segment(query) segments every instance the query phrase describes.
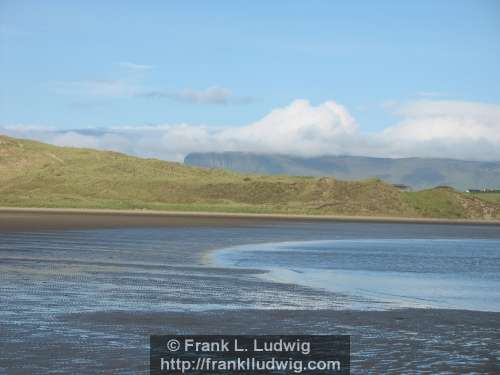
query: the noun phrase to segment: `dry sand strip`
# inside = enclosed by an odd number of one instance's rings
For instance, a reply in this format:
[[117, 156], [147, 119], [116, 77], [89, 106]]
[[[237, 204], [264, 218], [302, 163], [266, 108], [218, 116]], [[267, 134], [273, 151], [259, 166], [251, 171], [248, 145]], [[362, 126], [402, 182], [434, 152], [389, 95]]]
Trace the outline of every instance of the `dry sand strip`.
[[181, 227], [192, 226], [196, 227], [205, 226], [239, 226], [264, 225], [278, 222], [295, 221], [305, 222], [312, 221], [369, 222], [392, 223], [452, 224], [493, 225], [500, 225], [500, 220], [437, 219], [431, 218], [380, 217], [362, 216], [340, 216], [259, 214], [165, 211], [135, 210], [87, 209], [37, 208], [0, 208], [0, 231], [27, 231], [69, 229], [112, 228], [129, 227]]

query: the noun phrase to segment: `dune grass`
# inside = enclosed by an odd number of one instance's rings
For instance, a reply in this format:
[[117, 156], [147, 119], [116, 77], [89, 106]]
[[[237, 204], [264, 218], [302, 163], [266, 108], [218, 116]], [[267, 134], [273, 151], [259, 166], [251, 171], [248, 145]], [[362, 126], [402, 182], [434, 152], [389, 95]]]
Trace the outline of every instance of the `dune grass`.
[[500, 205], [500, 193], [471, 193], [472, 195], [489, 202], [499, 203]]
[[457, 196], [456, 192], [451, 189], [443, 188], [437, 188], [415, 192], [402, 192], [402, 198], [407, 204], [415, 209], [421, 216], [437, 218], [441, 217], [452, 218], [464, 218], [468, 216]]
[[114, 152], [51, 146], [37, 142], [0, 136], [0, 206], [20, 207], [137, 209], [179, 211], [335, 215], [452, 218], [500, 218], [500, 205], [494, 202], [485, 201], [471, 195], [462, 194], [450, 189], [432, 189], [420, 192], [402, 192], [388, 184], [376, 179], [361, 181], [341, 181], [330, 178], [245, 175], [222, 170], [191, 167], [182, 164], [152, 159], [142, 159]]

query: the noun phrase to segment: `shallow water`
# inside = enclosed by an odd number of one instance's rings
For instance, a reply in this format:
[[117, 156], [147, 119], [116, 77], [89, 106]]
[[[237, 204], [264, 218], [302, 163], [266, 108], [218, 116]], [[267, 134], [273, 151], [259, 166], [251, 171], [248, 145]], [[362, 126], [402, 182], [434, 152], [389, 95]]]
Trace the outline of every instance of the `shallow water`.
[[[498, 327], [491, 324], [499, 319], [487, 313], [438, 312], [421, 325], [418, 312], [395, 313], [394, 317], [363, 312], [342, 313], [341, 309], [374, 306], [382, 310], [401, 305], [378, 295], [351, 292], [354, 281], [366, 283], [371, 272], [378, 280], [376, 289], [384, 288], [383, 276], [396, 272], [415, 275], [438, 274], [448, 268], [454, 273], [480, 266], [483, 274], [495, 273], [497, 248], [455, 250], [468, 241], [500, 242], [500, 228], [495, 226], [438, 225], [410, 224], [288, 222], [244, 227], [125, 229], [0, 233], [0, 374], [61, 373], [95, 373], [148, 374], [148, 334], [169, 333], [254, 333], [287, 332], [315, 334], [338, 333], [353, 335], [353, 362], [358, 369], [370, 368], [379, 369], [378, 373], [401, 373], [401, 369], [431, 369], [433, 374], [448, 368], [457, 368], [457, 352], [468, 357], [481, 368], [499, 360], [500, 353], [493, 353], [491, 348], [500, 338]], [[245, 245], [254, 250], [262, 246], [252, 264], [244, 264], [244, 268], [233, 268], [217, 262], [219, 251]], [[396, 244], [409, 238], [435, 244], [434, 240], [444, 240], [446, 257], [442, 259], [439, 251], [423, 248], [394, 256], [386, 243]], [[346, 281], [347, 288], [341, 290], [340, 272], [363, 272], [364, 278]], [[343, 251], [330, 259], [331, 241], [346, 245]], [[297, 278], [299, 266], [316, 270], [312, 276]], [[432, 351], [416, 357], [423, 342]], [[290, 242], [298, 244], [293, 257], [288, 257]], [[233, 256], [249, 255], [247, 251], [234, 251]], [[420, 272], [406, 268], [414, 262]], [[449, 259], [458, 259], [457, 269]], [[290, 279], [282, 278], [288, 272], [293, 274]], [[430, 257], [431, 261], [424, 261], [419, 256]], [[315, 258], [312, 254], [316, 251], [322, 254]], [[279, 268], [279, 273], [266, 271]], [[299, 254], [310, 251], [306, 257]], [[386, 351], [389, 344], [394, 350]]]
[[214, 257], [216, 262], [227, 267], [252, 268], [268, 270], [260, 277], [269, 280], [300, 285], [347, 295], [343, 308], [377, 310], [375, 309], [413, 307], [462, 309], [500, 312], [500, 240], [470, 239], [344, 239], [336, 240], [276, 243], [234, 247], [217, 251]]

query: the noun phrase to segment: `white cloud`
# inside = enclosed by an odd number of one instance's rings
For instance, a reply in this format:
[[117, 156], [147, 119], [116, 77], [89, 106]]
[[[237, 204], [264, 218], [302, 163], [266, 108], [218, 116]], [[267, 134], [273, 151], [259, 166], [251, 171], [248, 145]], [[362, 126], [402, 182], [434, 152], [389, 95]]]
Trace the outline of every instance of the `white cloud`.
[[32, 131], [37, 132], [52, 132], [57, 130], [58, 129], [52, 126], [43, 125], [31, 124], [12, 124], [10, 125], [6, 125], [0, 126], [0, 129], [4, 129], [9, 132], [16, 132], [23, 133]]
[[197, 103], [227, 104], [232, 95], [230, 91], [224, 88], [218, 87], [211, 87], [207, 89], [200, 91], [189, 89], [182, 90], [175, 93], [174, 97], [178, 99], [178, 100]]
[[479, 103], [452, 101], [416, 101], [403, 104], [391, 103], [391, 110], [401, 119], [398, 123], [376, 134], [363, 132], [345, 107], [331, 100], [316, 106], [305, 100], [296, 100], [286, 106], [275, 109], [258, 121], [241, 127], [210, 127], [202, 125], [180, 124], [163, 124], [147, 126], [119, 126], [91, 131], [57, 131], [52, 128], [41, 128], [21, 126], [0, 127], [0, 132], [33, 138], [60, 145], [110, 149], [138, 155], [180, 161], [187, 153], [197, 151], [244, 151], [297, 154], [309, 156], [328, 154], [344, 154], [389, 157], [445, 157], [480, 160], [500, 160], [500, 106]]
[[404, 117], [420, 118], [425, 117], [443, 117], [466, 118], [472, 118], [488, 122], [496, 122], [500, 121], [500, 106], [492, 104], [488, 104], [475, 102], [458, 101], [444, 100], [420, 100], [401, 104], [393, 103], [393, 112]]
[[332, 101], [326, 102], [318, 106], [312, 106], [307, 100], [296, 100], [289, 105], [274, 110], [257, 122], [241, 128], [229, 128], [220, 132], [219, 137], [234, 148], [249, 151], [259, 150], [265, 152], [295, 153], [306, 154], [329, 153], [337, 153], [342, 151], [342, 141], [347, 137], [351, 136], [357, 132], [357, 125], [346, 109], [342, 106]]
[[[238, 96], [234, 94], [227, 88], [216, 86], [209, 87], [205, 89], [197, 89], [187, 88], [175, 90], [158, 89], [145, 86], [144, 81], [143, 73], [154, 68], [152, 65], [138, 64], [128, 61], [123, 61], [116, 64], [120, 67], [125, 69], [120, 72], [120, 79], [97, 79], [53, 82], [48, 85], [58, 94], [75, 96], [81, 99], [128, 98], [132, 97], [153, 98], [163, 98], [180, 102], [199, 104], [246, 104], [254, 100], [247, 96]], [[78, 101], [77, 106], [87, 106], [90, 104], [84, 101]]]
[[200, 104], [215, 104], [219, 105], [234, 104], [244, 104], [250, 102], [252, 99], [248, 97], [235, 96], [231, 91], [226, 88], [214, 86], [215, 87], [210, 87], [204, 90], [184, 89], [176, 91], [154, 90], [142, 91], [137, 94], [139, 96], [149, 98], [165, 98], [181, 102]]
[[130, 147], [130, 140], [119, 134], [109, 133], [105, 133], [98, 135], [91, 135], [83, 134], [73, 131], [60, 133], [55, 135], [51, 143], [61, 146], [76, 147], [99, 149], [104, 149], [114, 151], [129, 153], [133, 151]]
[[[76, 96], [80, 99], [127, 98], [134, 97], [153, 98], [163, 98], [180, 102], [199, 104], [223, 105], [232, 104], [246, 104], [254, 100], [247, 96], [238, 96], [232, 93], [229, 89], [218, 86], [214, 86], [203, 89], [198, 89], [186, 88], [178, 90], [170, 90], [152, 88], [144, 85], [144, 78], [142, 73], [152, 69], [154, 66], [123, 61], [116, 64], [125, 70], [120, 73], [120, 79], [99, 79], [68, 81], [51, 82], [50, 86], [55, 92], [64, 95]], [[86, 106], [90, 103], [81, 100], [75, 103], [79, 106]]]
[[459, 101], [439, 101], [421, 100], [393, 106], [393, 112], [403, 119], [399, 123], [384, 130], [378, 137], [386, 142], [390, 151], [402, 156], [420, 156], [445, 157], [480, 160], [500, 160], [500, 106], [489, 104]]
[[51, 86], [58, 94], [100, 99], [107, 98], [118, 98], [137, 97], [162, 99], [163, 98], [180, 102], [196, 104], [226, 105], [231, 104], [246, 104], [252, 101], [252, 98], [248, 97], [234, 95], [230, 90], [222, 87], [213, 86], [203, 90], [197, 90], [188, 88], [179, 90], [158, 90], [143, 88], [138, 82], [120, 79], [115, 80], [87, 80], [51, 83]]
[[434, 141], [441, 140], [450, 143], [464, 141], [483, 141], [500, 142], [500, 106], [480, 103], [456, 101], [430, 101], [418, 101], [404, 104], [395, 109], [395, 113], [404, 119], [401, 123], [385, 130], [384, 134], [393, 138], [415, 141]]
[[153, 65], [138, 64], [130, 62], [124, 61], [126, 62], [119, 62], [118, 65], [123, 68], [129, 69], [135, 71], [145, 71], [153, 69]]
[[321, 153], [334, 153], [343, 152], [342, 140], [352, 136], [356, 133], [357, 126], [345, 108], [333, 102], [327, 102], [315, 107], [303, 100], [297, 100], [285, 107], [276, 109], [257, 122], [242, 127], [212, 128], [205, 126], [195, 126], [187, 124], [150, 126], [135, 128], [113, 128], [116, 132], [132, 134], [140, 138], [138, 145], [150, 155], [181, 160], [187, 153], [195, 151], [242, 151], [296, 153], [307, 155]]

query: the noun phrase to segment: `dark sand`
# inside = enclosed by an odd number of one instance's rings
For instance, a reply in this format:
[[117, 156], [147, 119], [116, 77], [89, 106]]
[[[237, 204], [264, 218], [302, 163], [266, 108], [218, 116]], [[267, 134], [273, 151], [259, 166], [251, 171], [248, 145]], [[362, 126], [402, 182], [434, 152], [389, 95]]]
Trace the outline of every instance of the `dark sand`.
[[52, 230], [67, 229], [78, 229], [160, 227], [210, 227], [263, 225], [280, 222], [353, 222], [443, 224], [494, 225], [500, 226], [500, 220], [478, 220], [384, 217], [342, 216], [289, 215], [271, 214], [245, 214], [194, 212], [169, 212], [140, 210], [74, 209], [17, 208], [0, 208], [0, 232]]
[[10, 210], [0, 209], [0, 232], [29, 231], [52, 230], [114, 228], [134, 228], [177, 227], [203, 227], [242, 226], [256, 224], [264, 224], [271, 219], [244, 217], [230, 217], [214, 215], [168, 214], [144, 213], [140, 211], [134, 212], [110, 212], [106, 211], [98, 212], [85, 210], [64, 212], [66, 210]]
[[351, 374], [500, 374], [499, 355], [500, 329], [500, 314], [453, 310], [431, 310], [407, 309], [383, 312], [357, 311], [322, 311], [258, 310], [187, 312], [136, 312], [114, 311], [63, 315], [58, 317], [59, 322], [72, 327], [75, 331], [73, 335], [54, 333], [47, 337], [31, 337], [29, 346], [14, 337], [17, 332], [5, 327], [1, 336], [11, 341], [2, 356], [9, 359], [3, 363], [9, 374], [49, 373], [48, 369], [61, 369], [65, 373], [96, 374], [147, 374], [149, 334], [344, 334], [351, 335]]
[[[216, 311], [200, 313], [147, 313], [129, 314], [121, 312], [113, 312], [82, 315], [74, 315], [68, 318], [76, 321], [83, 326], [119, 326], [124, 334], [132, 329], [144, 335], [155, 334], [340, 334], [351, 335], [352, 359], [352, 373], [400, 374], [405, 373], [458, 373], [500, 374], [500, 365], [498, 361], [500, 336], [500, 321], [498, 313], [483, 313], [455, 310], [436, 310], [407, 309], [382, 312], [370, 311], [306, 311], [272, 310]], [[480, 340], [482, 345], [479, 350], [471, 350]], [[445, 353], [450, 355], [443, 361]]]
[[[387, 311], [336, 311], [335, 306], [342, 296], [298, 286], [265, 282], [258, 278], [256, 270], [235, 270], [207, 266], [203, 258], [212, 249], [242, 243], [280, 241], [304, 237], [304, 233], [317, 238], [321, 235], [328, 236], [333, 227], [319, 228], [315, 223], [284, 218], [188, 215], [124, 214], [87, 212], [54, 212], [13, 210], [0, 213], [0, 286], [0, 374], [44, 374], [53, 372], [88, 374], [148, 374], [148, 334], [190, 333], [199, 334], [347, 334], [352, 336], [352, 374], [459, 374], [463, 373], [500, 374], [500, 313], [451, 310], [410, 309]], [[88, 231], [51, 231], [57, 229], [119, 228], [175, 227], [168, 239], [168, 247], [154, 245], [154, 237], [133, 244], [127, 233], [95, 235]], [[428, 231], [423, 225], [365, 224], [362, 233], [368, 237], [380, 232], [424, 234]], [[443, 226], [438, 229], [461, 237], [497, 233], [497, 227], [484, 227], [479, 231], [462, 227], [458, 229]], [[211, 303], [228, 308], [199, 311], [169, 311], [170, 304], [203, 306]], [[334, 229], [345, 233], [349, 227], [338, 222]], [[22, 233], [17, 231], [43, 231], [39, 234]], [[258, 309], [245, 307], [258, 304]], [[118, 247], [115, 241], [124, 241]]]

